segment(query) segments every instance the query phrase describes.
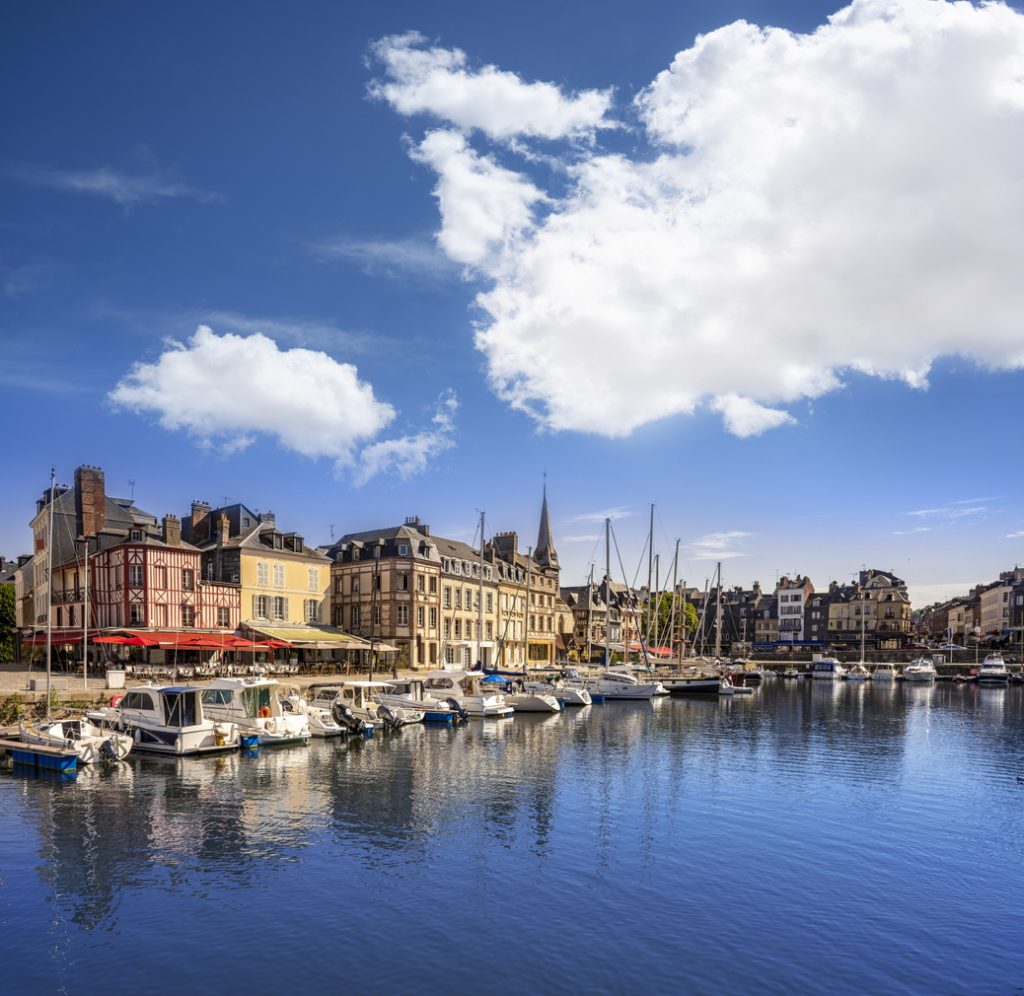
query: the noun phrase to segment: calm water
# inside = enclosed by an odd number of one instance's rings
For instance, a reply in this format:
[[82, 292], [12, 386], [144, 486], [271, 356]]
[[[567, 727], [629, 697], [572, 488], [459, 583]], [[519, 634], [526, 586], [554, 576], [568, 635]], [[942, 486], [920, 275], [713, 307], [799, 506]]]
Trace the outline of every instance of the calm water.
[[1024, 986], [1024, 954], [1019, 932], [1024, 868], [1024, 716], [1024, 692], [945, 685], [918, 688], [775, 681], [735, 701], [662, 700], [649, 704], [611, 703], [558, 715], [482, 723], [457, 731], [411, 728], [392, 738], [192, 761], [134, 758], [124, 765], [82, 774], [73, 786], [4, 772], [0, 777], [0, 984], [6, 992], [291, 993], [303, 991], [647, 992], [1014, 993]]

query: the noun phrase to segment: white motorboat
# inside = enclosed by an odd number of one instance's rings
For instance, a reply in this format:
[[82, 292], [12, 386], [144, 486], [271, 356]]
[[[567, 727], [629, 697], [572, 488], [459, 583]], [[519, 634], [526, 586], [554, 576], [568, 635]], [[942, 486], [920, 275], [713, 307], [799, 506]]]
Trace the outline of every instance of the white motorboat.
[[846, 669], [837, 658], [831, 657], [816, 657], [812, 662], [812, 679], [819, 680], [839, 680], [846, 675]]
[[527, 712], [556, 713], [562, 711], [563, 705], [552, 692], [528, 689], [525, 685], [536, 685], [542, 683], [524, 683], [524, 690], [506, 695], [506, 702], [513, 707], [514, 712]]
[[592, 697], [581, 679], [566, 679], [560, 682], [550, 682], [536, 681], [524, 683], [524, 691], [552, 696], [563, 706], [577, 705], [582, 706], [592, 704]]
[[624, 668], [607, 668], [596, 675], [584, 678], [588, 691], [602, 695], [608, 700], [650, 700], [659, 693], [661, 686], [656, 682], [643, 683], [631, 671]]
[[80, 763], [89, 764], [102, 760], [122, 760], [128, 756], [133, 745], [132, 737], [95, 723], [84, 717], [80, 719], [69, 719], [36, 723], [20, 722], [19, 727], [20, 740], [25, 743], [61, 748], [67, 750], [74, 750]]
[[349, 734], [372, 734], [377, 726], [377, 721], [369, 718], [369, 713], [365, 709], [362, 716], [357, 716], [350, 706], [339, 700], [340, 684], [312, 684], [307, 691], [310, 695], [309, 708], [328, 712], [335, 723]]
[[311, 736], [315, 738], [328, 738], [345, 735], [350, 732], [348, 728], [338, 724], [332, 715], [331, 709], [318, 706], [307, 700], [295, 691], [287, 695], [278, 697], [283, 712], [304, 715], [308, 723]]
[[977, 681], [978, 685], [999, 686], [1006, 686], [1009, 681], [1009, 673], [1002, 655], [997, 651], [986, 656], [979, 668], [977, 674]]
[[[336, 720], [340, 722], [345, 718], [344, 710], [348, 710], [359, 720], [365, 724], [365, 733], [375, 729], [398, 730], [403, 726], [424, 721], [424, 713], [422, 709], [410, 707], [392, 706], [378, 701], [378, 696], [390, 693], [392, 689], [388, 681], [354, 680], [345, 680], [318, 690], [317, 697], [321, 700], [332, 686], [335, 693], [331, 708]], [[341, 708], [335, 711], [336, 706]]]
[[443, 699], [455, 699], [469, 716], [477, 718], [506, 718], [513, 715], [513, 710], [501, 692], [493, 692], [485, 688], [483, 672], [450, 670], [445, 669], [432, 672], [426, 675], [424, 682], [425, 691], [435, 697]]
[[202, 703], [205, 712], [209, 717], [235, 723], [242, 732], [258, 735], [260, 747], [281, 746], [299, 743], [308, 743], [311, 733], [309, 721], [305, 714], [284, 709], [276, 692], [278, 681], [268, 678], [255, 677], [251, 678], [216, 678], [202, 693]]
[[126, 734], [133, 739], [134, 749], [177, 756], [205, 754], [235, 750], [239, 748], [239, 730], [235, 723], [206, 717], [202, 701], [203, 688], [189, 686], [166, 686], [144, 685], [129, 689], [117, 703], [88, 713], [87, 718], [94, 722], [105, 723], [117, 732]]
[[903, 672], [903, 677], [906, 681], [919, 683], [934, 682], [937, 674], [934, 664], [930, 658], [919, 658], [904, 667]]
[[877, 663], [872, 672], [872, 680], [875, 682], [895, 682], [897, 672], [895, 664], [888, 662]]
[[863, 682], [871, 679], [871, 673], [864, 664], [859, 662], [855, 664], [847, 671], [846, 680], [853, 682]]
[[442, 700], [429, 695], [425, 692], [423, 679], [417, 678], [392, 679], [385, 683], [392, 689], [375, 695], [375, 699], [381, 704], [404, 709], [417, 709], [423, 712], [423, 723], [451, 725], [468, 719], [468, 715], [456, 699], [452, 698]]
[[787, 667], [782, 673], [782, 677], [785, 679], [798, 679], [800, 676], [800, 672], [794, 667]]

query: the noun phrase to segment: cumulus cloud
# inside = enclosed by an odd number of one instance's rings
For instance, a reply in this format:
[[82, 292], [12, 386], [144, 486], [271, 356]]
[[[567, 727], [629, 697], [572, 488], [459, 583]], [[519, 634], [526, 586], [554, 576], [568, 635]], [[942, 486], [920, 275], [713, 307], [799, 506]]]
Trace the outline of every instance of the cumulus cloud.
[[373, 443], [363, 449], [360, 458], [360, 466], [356, 474], [356, 483], [362, 485], [375, 476], [386, 471], [394, 471], [403, 480], [427, 469], [431, 460], [454, 445], [455, 418], [458, 408], [458, 400], [454, 392], [449, 390], [440, 399], [433, 417], [431, 429], [394, 439]]
[[355, 366], [338, 362], [325, 353], [306, 349], [280, 349], [274, 340], [260, 333], [245, 336], [232, 334], [219, 335], [202, 324], [187, 343], [171, 342], [154, 362], [138, 362], [108, 395], [113, 405], [141, 414], [154, 414], [165, 429], [186, 431], [202, 444], [233, 452], [244, 449], [259, 435], [271, 436], [283, 446], [310, 458], [329, 457], [342, 467], [353, 462], [355, 449], [379, 434], [395, 418], [395, 409], [375, 397], [372, 386], [360, 380]]
[[593, 134], [596, 129], [612, 127], [605, 117], [611, 103], [611, 92], [588, 90], [567, 97], [558, 86], [545, 82], [526, 82], [516, 75], [489, 65], [479, 69], [468, 69], [466, 54], [460, 50], [427, 46], [427, 38], [416, 32], [382, 38], [371, 47], [372, 54], [384, 68], [385, 78], [372, 82], [369, 89], [371, 96], [387, 101], [402, 115], [428, 114], [446, 121], [463, 131], [478, 130], [497, 140], [523, 136], [552, 139]]
[[[638, 127], [636, 152], [618, 153], [565, 142], [566, 171], [543, 181], [527, 155], [520, 174], [472, 147], [473, 128], [500, 139], [515, 130], [526, 147], [531, 133], [509, 119], [501, 101], [473, 103], [473, 115], [458, 110], [465, 56], [423, 46], [422, 39], [392, 40], [379, 52], [394, 91], [377, 91], [403, 113], [429, 109], [467, 133], [435, 132], [411, 151], [438, 173], [442, 249], [490, 284], [476, 299], [481, 315], [475, 340], [496, 394], [546, 427], [622, 436], [651, 421], [708, 407], [722, 414], [728, 430], [746, 436], [793, 421], [784, 407], [836, 390], [851, 370], [924, 389], [936, 358], [961, 355], [985, 369], [1024, 369], [1024, 287], [1015, 264], [1024, 252], [1024, 202], [1019, 195], [1024, 146], [1024, 16], [1003, 4], [948, 3], [943, 0], [856, 0], [809, 34], [736, 22], [696, 38], [632, 103]], [[392, 70], [391, 51], [412, 61]]]
[[44, 167], [25, 167], [11, 172], [12, 176], [24, 182], [69, 192], [83, 193], [107, 198], [126, 208], [145, 203], [156, 203], [166, 199], [183, 197], [205, 202], [220, 200], [220, 194], [199, 189], [158, 172], [143, 174], [129, 174], [106, 167], [84, 170], [63, 170]]
[[722, 560], [743, 557], [747, 555], [740, 547], [745, 539], [751, 536], [751, 533], [742, 531], [724, 531], [707, 534], [695, 540], [686, 548], [689, 558], [693, 560]]
[[1015, 539], [1024, 538], [1024, 528], [1011, 533], [1006, 534], [1006, 538]]

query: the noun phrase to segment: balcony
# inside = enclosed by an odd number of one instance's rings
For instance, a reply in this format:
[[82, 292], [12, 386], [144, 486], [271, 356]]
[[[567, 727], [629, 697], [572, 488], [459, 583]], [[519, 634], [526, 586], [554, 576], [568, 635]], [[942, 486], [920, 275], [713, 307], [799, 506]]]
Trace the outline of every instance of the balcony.
[[60, 590], [54, 590], [51, 594], [51, 604], [55, 605], [72, 603], [84, 601], [84, 588], [79, 588]]

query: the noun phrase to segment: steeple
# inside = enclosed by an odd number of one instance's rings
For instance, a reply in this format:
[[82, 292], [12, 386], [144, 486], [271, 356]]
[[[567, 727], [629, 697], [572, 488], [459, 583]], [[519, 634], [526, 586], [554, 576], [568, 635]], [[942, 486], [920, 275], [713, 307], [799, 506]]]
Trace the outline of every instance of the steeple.
[[546, 493], [546, 481], [545, 479], [538, 537], [533, 556], [535, 561], [542, 567], [558, 570], [559, 566], [557, 554], [553, 541], [550, 524]]

